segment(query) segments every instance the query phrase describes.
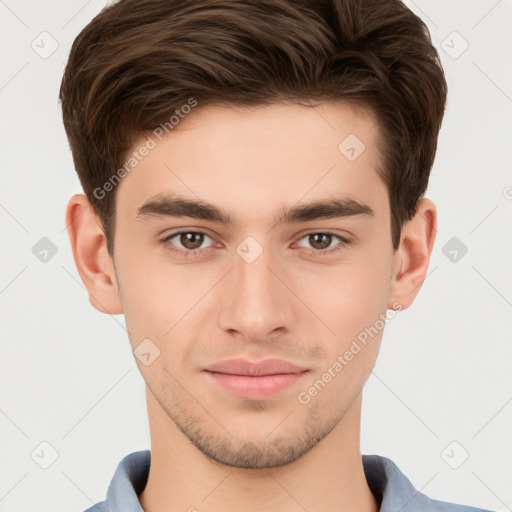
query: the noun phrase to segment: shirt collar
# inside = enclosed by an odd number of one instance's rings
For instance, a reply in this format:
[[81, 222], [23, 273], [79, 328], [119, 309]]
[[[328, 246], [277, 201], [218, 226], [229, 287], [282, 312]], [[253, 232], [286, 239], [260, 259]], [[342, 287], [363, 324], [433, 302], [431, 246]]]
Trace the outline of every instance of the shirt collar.
[[[441, 512], [436, 502], [415, 489], [408, 479], [390, 459], [376, 455], [363, 455], [362, 458], [364, 471], [369, 487], [380, 505], [380, 512]], [[107, 492], [106, 509], [110, 512], [144, 512], [137, 497], [143, 490], [148, 479], [150, 463], [150, 450], [145, 450], [132, 453], [123, 458], [116, 470]]]
[[138, 499], [138, 495], [142, 492], [146, 484], [149, 475], [150, 461], [150, 450], [144, 450], [132, 453], [124, 457], [119, 464], [115, 472], [107, 492], [107, 503], [109, 512], [144, 512]]

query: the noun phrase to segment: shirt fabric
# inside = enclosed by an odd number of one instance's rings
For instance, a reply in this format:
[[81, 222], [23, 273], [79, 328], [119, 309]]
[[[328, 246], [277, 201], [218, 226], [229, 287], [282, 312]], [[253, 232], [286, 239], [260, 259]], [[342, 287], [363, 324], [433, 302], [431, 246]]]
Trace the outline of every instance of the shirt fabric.
[[[411, 483], [394, 462], [387, 458], [376, 455], [362, 455], [364, 472], [370, 488], [380, 506], [379, 512], [491, 512], [487, 510], [430, 499], [424, 494], [416, 490]], [[137, 497], [145, 488], [149, 473], [151, 455], [149, 449], [128, 454], [119, 464], [108, 488], [106, 501], [100, 502], [84, 512], [144, 512]]]

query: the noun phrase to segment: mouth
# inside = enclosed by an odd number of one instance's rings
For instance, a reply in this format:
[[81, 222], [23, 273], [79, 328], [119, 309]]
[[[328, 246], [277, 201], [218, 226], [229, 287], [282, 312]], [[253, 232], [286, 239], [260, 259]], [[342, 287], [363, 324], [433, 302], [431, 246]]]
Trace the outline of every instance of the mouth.
[[308, 369], [283, 360], [269, 359], [258, 362], [252, 362], [242, 359], [234, 359], [213, 364], [204, 371], [210, 381], [225, 391], [240, 398], [259, 400], [277, 395], [295, 384], [309, 373]]

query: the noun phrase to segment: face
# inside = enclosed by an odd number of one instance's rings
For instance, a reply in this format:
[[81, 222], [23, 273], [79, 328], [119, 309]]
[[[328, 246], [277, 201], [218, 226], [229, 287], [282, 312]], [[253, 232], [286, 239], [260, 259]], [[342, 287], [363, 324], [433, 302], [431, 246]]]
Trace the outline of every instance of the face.
[[[136, 361], [154, 399], [154, 403], [203, 453], [224, 464], [248, 468], [276, 467], [298, 459], [333, 430], [359, 395], [375, 362], [387, 308], [391, 308], [390, 283], [395, 261], [391, 240], [390, 211], [386, 187], [376, 171], [381, 161], [376, 147], [378, 130], [372, 115], [340, 103], [326, 103], [315, 108], [283, 104], [246, 109], [221, 106], [198, 108], [161, 140], [152, 135], [156, 144], [118, 186], [114, 266], [121, 302], [133, 350], [144, 346], [146, 362]], [[236, 358], [251, 364], [274, 358], [294, 365], [293, 370], [279, 366], [221, 365]], [[177, 199], [200, 203], [211, 208], [190, 210], [187, 203], [171, 203]], [[260, 376], [239, 376], [244, 370], [260, 372]], [[328, 204], [323, 208], [308, 208], [320, 202]]]

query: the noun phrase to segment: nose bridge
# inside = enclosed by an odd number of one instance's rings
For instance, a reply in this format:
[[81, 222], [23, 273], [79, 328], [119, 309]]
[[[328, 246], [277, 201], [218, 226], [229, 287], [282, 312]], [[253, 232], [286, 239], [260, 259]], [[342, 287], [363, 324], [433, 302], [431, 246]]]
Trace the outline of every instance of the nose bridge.
[[284, 277], [278, 278], [280, 265], [270, 249], [265, 249], [255, 241], [247, 239], [237, 247], [233, 260], [235, 269], [229, 274], [229, 285], [223, 290], [221, 320], [221, 327], [226, 330], [236, 330], [248, 340], [263, 340], [274, 331], [280, 328], [289, 329], [293, 320], [293, 306], [289, 290], [281, 281], [286, 280]]

